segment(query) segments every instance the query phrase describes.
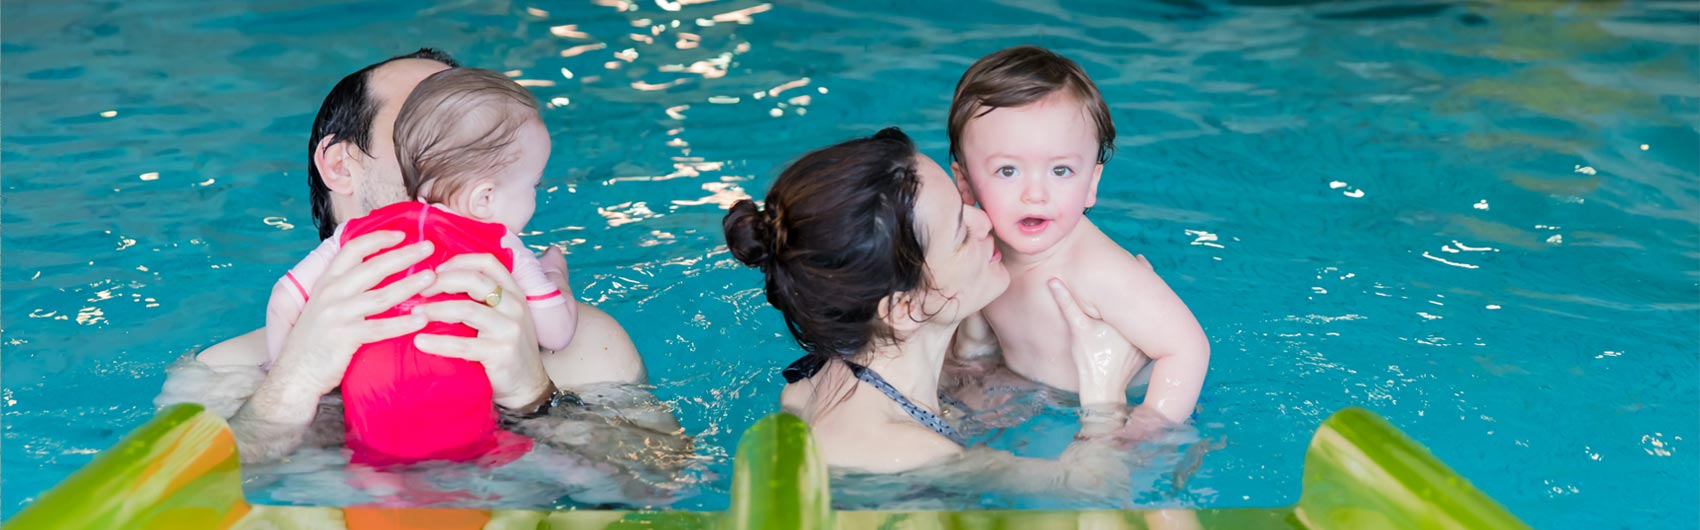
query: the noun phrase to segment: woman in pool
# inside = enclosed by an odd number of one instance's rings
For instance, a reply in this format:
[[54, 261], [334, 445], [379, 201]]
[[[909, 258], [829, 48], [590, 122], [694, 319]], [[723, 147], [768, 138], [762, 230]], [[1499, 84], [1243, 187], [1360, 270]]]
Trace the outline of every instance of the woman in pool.
[[[1103, 491], [1128, 480], [1123, 453], [1103, 442], [1075, 442], [1059, 461], [1018, 458], [994, 450], [966, 450], [958, 432], [940, 416], [939, 380], [950, 342], [958, 324], [1004, 292], [1010, 282], [990, 233], [989, 219], [976, 207], [964, 204], [942, 167], [918, 152], [909, 138], [894, 127], [870, 137], [852, 140], [807, 153], [782, 172], [768, 193], [763, 210], [747, 199], [734, 204], [722, 223], [730, 250], [737, 259], [764, 272], [768, 301], [782, 312], [790, 331], [807, 355], [787, 368], [781, 407], [809, 423], [825, 461], [837, 471], [884, 474], [912, 472], [940, 477], [967, 477], [950, 469], [974, 471], [964, 487], [1013, 491]], [[1082, 349], [1096, 347], [1091, 333], [1075, 333]]]

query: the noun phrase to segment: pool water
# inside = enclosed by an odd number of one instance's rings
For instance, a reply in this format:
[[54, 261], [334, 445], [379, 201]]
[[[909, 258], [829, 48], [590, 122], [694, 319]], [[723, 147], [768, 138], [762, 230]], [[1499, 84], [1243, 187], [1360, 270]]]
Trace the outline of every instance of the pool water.
[[[1684, 527], [1698, 520], [1700, 403], [1700, 9], [1692, 2], [1306, 2], [1273, 0], [1126, 2], [802, 2], [597, 0], [579, 3], [462, 1], [437, 3], [260, 1], [234, 5], [186, 1], [8, 3], [3, 21], [3, 249], [3, 496], [0, 511], [9, 516], [151, 415], [166, 365], [183, 355], [260, 326], [270, 283], [316, 243], [303, 184], [306, 133], [323, 94], [347, 71], [422, 45], [440, 46], [468, 65], [513, 72], [543, 100], [555, 145], [529, 244], [567, 244], [576, 294], [624, 322], [645, 357], [658, 394], [674, 406], [718, 478], [677, 508], [724, 509], [731, 448], [744, 427], [776, 408], [781, 367], [798, 353], [752, 272], [725, 253], [718, 221], [731, 201], [763, 193], [784, 162], [808, 149], [899, 124], [937, 161], [946, 156], [945, 113], [956, 78], [978, 56], [1018, 43], [1047, 45], [1082, 63], [1111, 103], [1120, 135], [1091, 217], [1126, 248], [1145, 255], [1199, 318], [1214, 345], [1211, 371], [1197, 414], [1195, 441], [1138, 473], [1134, 506], [1272, 506], [1296, 502], [1307, 438], [1324, 417], [1343, 406], [1364, 406], [1386, 417], [1535, 528]], [[1058, 453], [1074, 430], [1066, 409], [1053, 409], [1020, 428], [986, 437], [992, 445], [1040, 457]], [[1013, 499], [990, 505], [1042, 508], [1046, 501]]]

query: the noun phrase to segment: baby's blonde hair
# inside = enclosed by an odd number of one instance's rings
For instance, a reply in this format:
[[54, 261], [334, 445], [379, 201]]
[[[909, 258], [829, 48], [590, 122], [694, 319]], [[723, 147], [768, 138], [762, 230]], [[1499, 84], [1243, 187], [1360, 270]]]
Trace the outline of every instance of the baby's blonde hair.
[[519, 128], [529, 120], [540, 119], [536, 102], [530, 92], [500, 73], [476, 68], [450, 68], [427, 77], [410, 94], [399, 112], [393, 136], [405, 188], [410, 197], [435, 203], [446, 202], [465, 187], [506, 167], [517, 159], [517, 153], [510, 148]]

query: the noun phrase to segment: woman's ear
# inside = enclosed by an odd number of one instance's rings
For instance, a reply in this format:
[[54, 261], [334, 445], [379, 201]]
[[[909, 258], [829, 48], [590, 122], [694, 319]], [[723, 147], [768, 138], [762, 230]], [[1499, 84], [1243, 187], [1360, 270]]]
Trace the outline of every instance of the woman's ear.
[[897, 336], [902, 337], [919, 328], [926, 318], [920, 303], [911, 292], [900, 292], [890, 294], [881, 299], [878, 308], [878, 318], [895, 332]]
[[494, 204], [493, 206], [495, 184], [493, 180], [487, 179], [481, 179], [470, 188], [466, 208], [467, 213], [477, 220], [489, 222], [494, 219]]
[[312, 161], [319, 173], [321, 180], [332, 193], [350, 195], [354, 190], [354, 179], [352, 172], [358, 163], [355, 157], [359, 155], [357, 147], [350, 142], [340, 141], [333, 135], [327, 135], [315, 146]]

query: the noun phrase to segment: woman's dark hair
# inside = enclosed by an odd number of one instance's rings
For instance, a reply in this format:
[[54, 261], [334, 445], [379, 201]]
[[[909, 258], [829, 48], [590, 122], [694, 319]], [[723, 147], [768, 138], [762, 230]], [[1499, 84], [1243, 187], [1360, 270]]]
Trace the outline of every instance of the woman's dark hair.
[[330, 136], [333, 143], [351, 142], [363, 152], [369, 152], [371, 127], [379, 106], [372, 98], [368, 88], [368, 80], [372, 72], [391, 62], [406, 59], [424, 59], [438, 62], [452, 68], [460, 66], [453, 58], [444, 52], [430, 48], [423, 48], [410, 53], [396, 56], [367, 66], [342, 78], [324, 99], [314, 121], [308, 143], [307, 170], [313, 219], [322, 240], [332, 235], [341, 220], [336, 219], [330, 203], [330, 191], [313, 161], [315, 151], [322, 138]]
[[926, 286], [924, 245], [914, 222], [914, 209], [920, 181], [917, 171], [917, 152], [912, 141], [897, 128], [887, 128], [868, 138], [855, 139], [807, 153], [783, 171], [767, 193], [763, 210], [750, 200], [737, 201], [722, 221], [729, 249], [736, 259], [764, 273], [768, 301], [783, 314], [790, 332], [804, 350], [815, 356], [856, 354], [874, 340], [893, 340], [893, 331], [878, 318], [880, 301], [888, 295]]

